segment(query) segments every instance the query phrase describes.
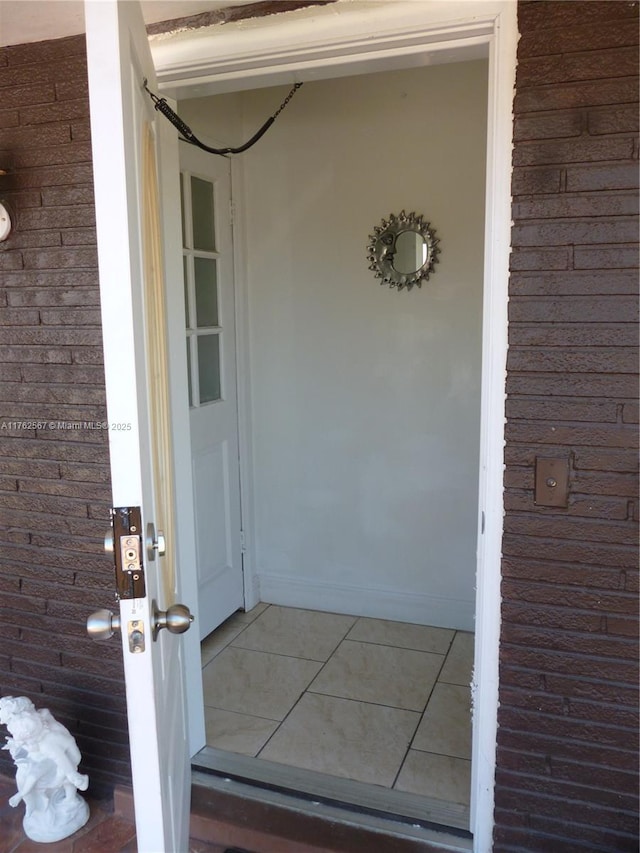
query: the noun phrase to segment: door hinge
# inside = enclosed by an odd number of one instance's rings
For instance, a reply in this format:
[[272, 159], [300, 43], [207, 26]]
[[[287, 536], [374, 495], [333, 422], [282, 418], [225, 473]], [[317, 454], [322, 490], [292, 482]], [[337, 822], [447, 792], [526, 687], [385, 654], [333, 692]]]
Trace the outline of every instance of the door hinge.
[[229, 202], [229, 213], [230, 223], [232, 227], [234, 226], [235, 222], [235, 205], [234, 201], [230, 199]]
[[246, 546], [246, 542], [245, 535], [244, 531], [240, 530], [240, 541], [241, 553], [245, 554], [247, 549]]

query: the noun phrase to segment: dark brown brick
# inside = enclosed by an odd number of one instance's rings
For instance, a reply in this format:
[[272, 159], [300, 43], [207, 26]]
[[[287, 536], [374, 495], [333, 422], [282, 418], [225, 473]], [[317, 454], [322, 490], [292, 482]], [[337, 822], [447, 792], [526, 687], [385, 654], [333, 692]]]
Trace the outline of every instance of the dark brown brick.
[[[585, 447], [575, 450], [574, 459], [574, 465], [575, 469], [572, 481], [572, 487], [575, 493], [601, 495], [614, 495], [634, 498], [637, 493], [637, 477], [632, 474], [612, 473], [606, 471], [583, 470], [586, 459], [588, 464], [596, 464], [593, 458], [594, 454], [589, 458], [589, 452]], [[635, 470], [631, 467], [632, 463], [628, 463], [628, 470]], [[610, 455], [606, 454], [604, 458], [610, 459]], [[634, 466], [637, 470], [637, 460]], [[608, 466], [612, 464], [609, 460]]]
[[[74, 306], [70, 306], [65, 308], [45, 308], [40, 311], [41, 324], [45, 325], [64, 326], [70, 325], [77, 328], [91, 326], [101, 326], [101, 320], [100, 309], [82, 308]], [[84, 257], [84, 251], [88, 252], [91, 250], [74, 250], [77, 252], [82, 252]]]
[[[104, 399], [104, 390], [92, 388], [85, 385], [74, 387], [63, 385], [58, 386], [42, 384], [10, 383], [0, 383], [0, 399], [9, 402], [31, 402], [54, 403], [74, 405], [85, 405], [87, 413], [86, 419], [90, 420], [89, 413], [93, 405], [102, 403]], [[85, 440], [83, 436], [76, 436], [76, 440]], [[63, 420], [63, 410], [61, 410], [60, 420]]]
[[24, 149], [22, 153], [12, 155], [12, 168], [19, 170], [34, 167], [91, 162], [91, 149], [89, 143], [83, 142], [70, 142], [64, 145], [54, 145], [50, 147], [43, 147]]
[[600, 192], [589, 194], [573, 194], [565, 193], [558, 195], [535, 196], [530, 198], [522, 197], [513, 205], [513, 216], [516, 221], [520, 220], [574, 217], [583, 217], [637, 216], [639, 211], [638, 194], [634, 191], [617, 191], [612, 193]]
[[[566, 296], [558, 299], [520, 298], [510, 300], [509, 314], [511, 322], [602, 323], [636, 323], [638, 316], [638, 304], [636, 298], [616, 295], [603, 300], [588, 298]], [[548, 268], [543, 266], [532, 267], [534, 269], [543, 270]]]
[[[95, 482], [85, 484], [74, 481], [58, 480], [42, 480], [29, 477], [25, 475], [17, 480], [18, 490], [21, 494], [32, 495], [51, 495], [84, 499], [93, 502], [101, 497], [107, 504], [110, 499], [110, 483], [105, 483], [101, 489]], [[54, 537], [37, 536], [34, 534], [32, 538], [32, 544], [45, 547], [61, 547], [66, 543]], [[82, 546], [77, 542], [67, 546], [72, 550], [88, 550], [95, 551], [100, 549], [101, 541], [87, 546]]]
[[0, 99], [2, 100], [3, 108], [20, 108], [21, 115], [23, 107], [27, 107], [31, 105], [49, 104], [55, 100], [55, 87], [50, 83], [45, 82], [37, 84], [18, 86], [14, 85], [5, 87], [0, 84]]
[[558, 538], [562, 537], [564, 541], [573, 540], [579, 540], [583, 542], [591, 542], [636, 545], [638, 541], [638, 534], [635, 523], [628, 524], [609, 520], [597, 521], [593, 519], [574, 518], [565, 514], [551, 516], [538, 513], [511, 513], [505, 521], [505, 532], [530, 536], [539, 536], [543, 538]]
[[28, 248], [38, 248], [55, 247], [61, 245], [61, 237], [59, 231], [49, 230], [42, 230], [37, 232], [17, 230], [10, 235], [10, 245], [12, 250]]
[[566, 187], [567, 192], [590, 191], [600, 190], [609, 191], [619, 189], [623, 190], [627, 189], [634, 190], [638, 188], [638, 168], [636, 163], [614, 163], [606, 165], [568, 165]]
[[[51, 187], [43, 188], [42, 195], [42, 204], [45, 206], [70, 205], [93, 205], [94, 201], [93, 185], [80, 186]], [[94, 216], [93, 208], [91, 208], [91, 215]]]
[[629, 374], [616, 376], [611, 374], [603, 376], [596, 374], [572, 374], [556, 375], [550, 374], [538, 376], [531, 374], [518, 374], [510, 373], [507, 378], [507, 390], [509, 394], [522, 394], [558, 396], [594, 397], [605, 398], [610, 397], [635, 399], [637, 391], [637, 378]]
[[46, 289], [32, 287], [8, 288], [7, 293], [8, 305], [16, 307], [23, 306], [37, 306], [41, 307], [62, 306], [73, 306], [80, 307], [95, 306], [99, 304], [99, 293], [96, 287], [89, 287], [75, 286], [70, 288], [58, 287], [54, 283]]
[[566, 4], [557, 4], [557, 0], [535, 0], [535, 2], [521, 2], [518, 6], [518, 19], [521, 30], [530, 33], [538, 29], [546, 31], [553, 27], [570, 27], [583, 26], [589, 24], [610, 24], [614, 21], [622, 22], [630, 19], [631, 26], [637, 17], [637, 7], [634, 0], [621, 0], [614, 5], [608, 0], [590, 0], [586, 2]]
[[[533, 346], [556, 347], [562, 346], [591, 347], [633, 347], [637, 343], [634, 323], [540, 323], [533, 324], [512, 323], [509, 332], [509, 341], [512, 346]], [[625, 288], [618, 286], [617, 290], [621, 291]]]
[[6, 87], [35, 83], [49, 82], [56, 77], [65, 79], [76, 78], [83, 75], [86, 80], [86, 57], [81, 55], [58, 58], [55, 62], [55, 69], [48, 64], [39, 62], [4, 67], [0, 74], [1, 86]]
[[613, 218], [569, 219], [552, 222], [546, 221], [517, 224], [512, 228], [512, 247], [553, 246], [561, 246], [579, 244], [590, 244], [586, 246], [577, 247], [574, 256], [574, 268], [580, 268], [578, 258], [585, 252], [590, 250], [594, 244], [623, 243], [631, 243], [629, 247], [612, 246], [609, 251], [608, 261], [592, 268], [622, 268], [632, 266], [627, 257], [629, 252], [634, 252], [633, 244], [638, 235], [638, 223], [636, 218], [617, 217]]
[[27, 209], [33, 207], [39, 207], [41, 204], [41, 193], [37, 190], [30, 190], [32, 191], [16, 192], [10, 193], [8, 197], [14, 209], [19, 213], [23, 209]]
[[52, 249], [45, 251], [27, 251], [23, 252], [25, 269], [33, 269], [37, 270], [50, 269], [54, 270], [64, 268], [75, 269], [85, 267], [95, 268], [97, 264], [96, 250], [84, 249]]
[[76, 228], [74, 229], [64, 229], [61, 233], [63, 245], [68, 246], [93, 245], [97, 245], [97, 237], [95, 228]]
[[[0, 148], [11, 149], [20, 156], [32, 149], [59, 147], [71, 141], [71, 133], [68, 126], [56, 124], [42, 126], [35, 134], [32, 128], [14, 127], [0, 135]], [[0, 88], [0, 99], [2, 90]]]
[[587, 245], [574, 247], [574, 269], [598, 269], [602, 270], [619, 269], [632, 269], [637, 270], [640, 265], [640, 254], [637, 246], [630, 241], [630, 246], [595, 246]]
[[507, 440], [522, 443], [545, 444], [568, 446], [593, 446], [629, 448], [634, 448], [637, 444], [637, 431], [631, 427], [624, 425], [597, 424], [590, 427], [582, 424], [571, 424], [559, 423], [555, 425], [543, 421], [529, 423], [519, 422], [507, 425], [506, 434]]
[[94, 224], [94, 213], [93, 208], [86, 205], [75, 205], [73, 206], [48, 206], [26, 211], [21, 215], [20, 222], [21, 228], [28, 229], [53, 228], [86, 227]]
[[569, 270], [572, 265], [572, 254], [569, 248], [562, 247], [556, 248], [538, 248], [513, 250], [510, 260], [510, 269], [518, 271], [525, 270]]
[[630, 347], [607, 348], [603, 347], [567, 347], [539, 348], [530, 346], [520, 348], [512, 347], [509, 352], [508, 369], [516, 371], [550, 372], [603, 373], [628, 373], [636, 375], [638, 371], [638, 350]]
[[57, 82], [55, 88], [57, 100], [61, 101], [80, 98], [87, 99], [89, 95], [87, 74], [85, 69], [82, 69], [82, 73], [76, 75], [74, 79], [67, 79]]
[[0, 326], [19, 326], [24, 325], [29, 326], [34, 325], [38, 325], [39, 321], [39, 310], [30, 308], [5, 308], [0, 310]]
[[[506, 404], [506, 413], [508, 418], [531, 420], [548, 420], [583, 421], [593, 423], [616, 423], [618, 407], [614, 401], [601, 402], [597, 401], [575, 399], [567, 400], [551, 399], [542, 395], [542, 397], [508, 398]], [[510, 357], [515, 351], [511, 350]]]
[[71, 363], [71, 354], [69, 350], [61, 348], [42, 346], [12, 346], [0, 346], [0, 363], [13, 362], [20, 363], [24, 362], [39, 363]]
[[0, 271], [11, 270], [18, 270], [23, 268], [23, 257], [20, 251], [6, 251], [0, 251]]
[[603, 138], [586, 138], [566, 140], [553, 140], [522, 143], [518, 145], [514, 153], [513, 162], [515, 166], [539, 166], [549, 164], [560, 164], [604, 161], [627, 160], [632, 158], [634, 140], [629, 137], [616, 137], [615, 139]]
[[92, 287], [97, 288], [98, 278], [98, 269], [81, 269], [79, 270], [70, 270], [62, 272], [52, 271], [41, 272], [30, 270], [8, 273], [3, 278], [3, 285], [8, 288], [40, 287], [44, 289], [62, 287], [70, 290], [79, 287]]
[[[565, 510], [568, 515], [589, 518], [594, 518], [614, 520], [627, 520], [629, 516], [628, 502], [625, 497], [617, 497], [601, 498], [570, 495], [568, 505]], [[534, 511], [546, 514], [552, 514], [553, 508], [538, 507], [534, 504], [533, 487], [533, 469], [510, 469], [505, 476], [505, 492], [504, 505], [506, 510], [521, 511]], [[512, 475], [515, 470], [525, 472], [520, 483], [520, 489], [514, 485]]]
[[[606, 105], [636, 103], [638, 99], [638, 80], [635, 75], [630, 77], [560, 84], [518, 90], [514, 100], [514, 110], [517, 114], [558, 109], [563, 110]], [[23, 123], [21, 111], [21, 123]]]
[[580, 52], [521, 59], [517, 69], [519, 87], [549, 85], [568, 82], [632, 76], [636, 73], [639, 59], [637, 45], [606, 50]]
[[[574, 26], [568, 27], [565, 21], [561, 22], [554, 11], [553, 22], [546, 27], [522, 34], [518, 47], [518, 56], [522, 61], [528, 57], [570, 53], [588, 50], [604, 50], [637, 45], [637, 24], [633, 17], [589, 23], [582, 21], [576, 21]], [[580, 14], [591, 6], [587, 1], [575, 4], [575, 14]], [[561, 4], [570, 6], [574, 4]]]
[[64, 63], [67, 57], [74, 56], [81, 56], [86, 57], [86, 49], [84, 36], [77, 35], [61, 39], [9, 46], [5, 48], [9, 67], [13, 68], [17, 66], [37, 64], [50, 66], [51, 73], [55, 75], [55, 69], [59, 62]]
[[87, 117], [89, 113], [89, 106], [87, 100], [83, 98], [72, 100], [57, 101], [46, 106], [24, 107], [20, 109], [20, 125], [37, 125], [55, 122], [68, 122]]
[[503, 551], [504, 555], [515, 558], [530, 558], [533, 552], [541, 559], [557, 562], [572, 562], [598, 566], [606, 566], [620, 570], [629, 570], [634, 571], [637, 567], [637, 560], [636, 549], [632, 546], [615, 545], [590, 542], [583, 543], [574, 541], [556, 540], [552, 541], [524, 536], [512, 535], [505, 535], [503, 541]]
[[638, 110], [634, 104], [629, 106], [607, 107], [589, 110], [587, 122], [589, 133], [594, 135], [637, 132], [640, 124]]
[[72, 121], [71, 130], [72, 139], [79, 141], [90, 141], [91, 137], [90, 122], [87, 120], [83, 121], [79, 120]]
[[68, 185], [91, 185], [93, 176], [91, 164], [80, 164], [40, 167], [22, 171], [13, 174], [6, 180], [10, 189], [19, 189], [53, 187]]
[[593, 785], [593, 779], [584, 778], [583, 785], [578, 785], [556, 780], [552, 778], [517, 774], [507, 771], [499, 770], [497, 776], [497, 784], [504, 787], [549, 794], [562, 798], [573, 799], [578, 801], [584, 797], [588, 797], [590, 802], [609, 808], [618, 808], [632, 811], [635, 804], [635, 799], [632, 795], [615, 792]]
[[582, 110], [570, 110], [568, 111], [555, 111], [548, 113], [538, 113], [534, 115], [516, 116], [514, 120], [514, 141], [545, 139], [559, 139], [580, 136], [585, 126], [585, 117]]
[[513, 169], [512, 176], [512, 191], [514, 196], [534, 194], [557, 193], [561, 190], [561, 170], [557, 168], [543, 167], [526, 167], [518, 166]]

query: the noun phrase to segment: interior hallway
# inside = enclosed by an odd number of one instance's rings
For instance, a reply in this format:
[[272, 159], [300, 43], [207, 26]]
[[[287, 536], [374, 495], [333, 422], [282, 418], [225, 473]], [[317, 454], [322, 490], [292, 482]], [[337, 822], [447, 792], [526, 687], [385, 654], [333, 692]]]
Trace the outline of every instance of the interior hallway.
[[207, 745], [296, 767], [469, 806], [471, 755], [470, 685], [473, 654], [473, 634], [452, 630], [261, 604], [248, 613], [237, 612], [201, 643], [207, 736]]

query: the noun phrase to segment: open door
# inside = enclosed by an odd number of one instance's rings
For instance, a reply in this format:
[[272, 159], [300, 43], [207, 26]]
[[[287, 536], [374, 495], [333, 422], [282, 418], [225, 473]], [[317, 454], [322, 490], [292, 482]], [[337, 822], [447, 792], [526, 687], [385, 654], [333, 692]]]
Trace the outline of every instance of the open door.
[[[188, 610], [174, 606], [181, 600], [178, 584], [174, 472], [170, 414], [164, 276], [165, 259], [174, 251], [179, 263], [179, 246], [164, 241], [164, 232], [177, 244], [180, 232], [162, 227], [169, 207], [159, 197], [159, 186], [178, 204], [178, 178], [177, 137], [172, 130], [165, 136], [142, 85], [146, 77], [151, 88], [156, 82], [139, 3], [89, 0], [85, 4], [101, 302], [113, 498], [115, 547], [120, 605], [119, 622], [122, 636], [138, 849], [142, 853], [187, 850], [190, 774], [186, 719], [182, 638], [160, 628], [169, 621], [169, 629], [189, 627]], [[106, 616], [105, 636], [118, 623]]]

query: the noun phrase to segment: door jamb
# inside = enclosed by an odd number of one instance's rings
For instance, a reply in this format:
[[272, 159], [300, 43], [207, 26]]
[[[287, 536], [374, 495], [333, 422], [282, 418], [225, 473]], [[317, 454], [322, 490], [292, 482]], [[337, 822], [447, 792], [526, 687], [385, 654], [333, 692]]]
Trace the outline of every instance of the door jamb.
[[[406, 32], [381, 36], [378, 61], [387, 62], [401, 58], [410, 66], [408, 58], [444, 50], [477, 49], [479, 45], [489, 45], [489, 60], [482, 361], [482, 377], [476, 595], [476, 636], [474, 670], [472, 681], [473, 719], [471, 826], [476, 853], [484, 853], [492, 848], [498, 700], [498, 659], [500, 624], [500, 570], [503, 523], [503, 466], [505, 389], [508, 320], [507, 316], [511, 215], [512, 102], [515, 79], [517, 32], [516, 4], [513, 0], [489, 1], [464, 5], [466, 20], [449, 25], [425, 25], [425, 11], [414, 6], [416, 18], [411, 45], [407, 46]], [[241, 457], [242, 508], [244, 529], [248, 530], [253, 516], [250, 443], [251, 414], [249, 394], [247, 288], [242, 259], [238, 250], [243, 226], [241, 217], [236, 217], [234, 243], [236, 266], [236, 314], [238, 361], [238, 393]], [[272, 50], [271, 54], [260, 56], [247, 71], [246, 57], [239, 56], [234, 70], [233, 58], [221, 57], [196, 76], [192, 62], [180, 78], [158, 72], [165, 88], [184, 97], [204, 94], [203, 81], [226, 79], [225, 91], [283, 82], [283, 51]], [[318, 80], [326, 69], [362, 62], [368, 71], [376, 61], [376, 44], [370, 40], [367, 54], [349, 53], [349, 41], [338, 36], [328, 41], [324, 31], [317, 58], [311, 58], [303, 65]], [[252, 541], [248, 541], [246, 603], [254, 602], [258, 591], [253, 583]], [[238, 164], [233, 163], [232, 188], [242, 194], [242, 175]], [[287, 71], [286, 83], [293, 81], [292, 71]]]

